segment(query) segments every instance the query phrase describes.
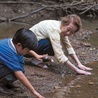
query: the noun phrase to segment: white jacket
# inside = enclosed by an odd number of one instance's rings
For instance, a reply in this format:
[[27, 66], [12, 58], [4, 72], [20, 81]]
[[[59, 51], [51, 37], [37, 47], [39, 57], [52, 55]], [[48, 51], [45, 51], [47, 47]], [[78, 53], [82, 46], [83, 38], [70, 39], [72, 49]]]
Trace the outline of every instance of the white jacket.
[[[35, 25], [30, 28], [30, 30], [34, 32], [34, 33], [37, 37], [38, 41], [42, 39], [49, 38], [51, 42], [55, 55], [57, 59], [60, 63], [63, 63], [67, 61], [68, 59], [64, 53], [62, 48], [62, 44], [64, 45], [67, 50], [69, 54], [74, 54], [75, 52], [72, 46], [69, 41], [68, 36], [67, 36], [63, 38], [60, 37], [61, 29], [60, 31], [61, 21], [51, 20], [45, 20], [43, 21], [42, 21]], [[63, 40], [63, 44], [62, 42]]]

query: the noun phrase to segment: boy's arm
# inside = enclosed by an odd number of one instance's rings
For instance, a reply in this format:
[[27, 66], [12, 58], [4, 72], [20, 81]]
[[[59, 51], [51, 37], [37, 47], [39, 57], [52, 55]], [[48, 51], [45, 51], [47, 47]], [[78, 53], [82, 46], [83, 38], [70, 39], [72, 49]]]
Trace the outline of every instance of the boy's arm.
[[18, 72], [14, 72], [16, 77], [17, 77], [20, 82], [27, 88], [35, 95], [39, 98], [45, 98], [39, 94], [34, 88], [26, 77], [22, 72], [23, 71], [16, 71]]

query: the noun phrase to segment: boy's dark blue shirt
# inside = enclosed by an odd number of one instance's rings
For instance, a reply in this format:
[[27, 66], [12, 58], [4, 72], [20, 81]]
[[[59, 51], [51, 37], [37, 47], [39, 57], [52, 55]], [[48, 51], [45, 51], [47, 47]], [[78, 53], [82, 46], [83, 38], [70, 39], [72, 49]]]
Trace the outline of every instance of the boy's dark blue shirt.
[[8, 38], [6, 39], [0, 40], [0, 60], [3, 64], [4, 62], [4, 65], [8, 67], [10, 69], [15, 72], [18, 71], [22, 71], [24, 74], [24, 66], [23, 68], [24, 62], [24, 57], [23, 56], [18, 54], [10, 38]]

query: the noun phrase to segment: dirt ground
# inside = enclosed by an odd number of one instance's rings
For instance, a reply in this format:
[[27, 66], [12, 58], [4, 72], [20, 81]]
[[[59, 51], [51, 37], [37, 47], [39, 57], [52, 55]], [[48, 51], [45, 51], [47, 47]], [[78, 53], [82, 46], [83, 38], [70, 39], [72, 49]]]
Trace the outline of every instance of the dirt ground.
[[[38, 91], [43, 95], [46, 93], [53, 92], [56, 88], [64, 86], [61, 80], [60, 76], [62, 76], [62, 73], [67, 74], [69, 74], [70, 72], [70, 70], [68, 69], [64, 66], [60, 64], [59, 64], [56, 66], [54, 66], [55, 64], [51, 67], [50, 65], [49, 69], [43, 69], [32, 66], [32, 64], [28, 63], [26, 63], [25, 67], [26, 73], [25, 73], [28, 79], [29, 79], [32, 84], [36, 89]], [[95, 54], [98, 52], [97, 48], [95, 48], [91, 45], [85, 39], [89, 38], [89, 35], [91, 32], [87, 30], [83, 30], [81, 34], [77, 33], [77, 36], [71, 36], [70, 39], [71, 42], [80, 60], [83, 64], [86, 64], [93, 61], [98, 61], [98, 54]], [[39, 2], [39, 4], [35, 2], [34, 4], [0, 4], [0, 19], [1, 17], [6, 18], [13, 18], [13, 17], [21, 15], [36, 9], [40, 8], [42, 6], [42, 2]], [[53, 11], [52, 12], [50, 8], [50, 12], [49, 10], [44, 10], [36, 14], [34, 14], [30, 16], [23, 19], [18, 20], [18, 21], [22, 20], [20, 21], [31, 23], [33, 24], [39, 21], [44, 19], [48, 19], [52, 18], [53, 19], [57, 19], [60, 15], [62, 13], [56, 14], [58, 12]], [[29, 92], [19, 81], [17, 81], [13, 84], [21, 86], [17, 89], [14, 89], [15, 94], [8, 96], [1, 96], [0, 94], [0, 98], [37, 98]], [[66, 80], [65, 85], [67, 85], [67, 83], [71, 80]], [[71, 72], [73, 75], [77, 75], [75, 73], [71, 71]], [[48, 1], [48, 3], [44, 2], [44, 4], [50, 4]], [[3, 0], [6, 2], [7, 2], [7, 0]], [[19, 0], [14, 0], [18, 2]], [[26, 60], [29, 62], [29, 61], [27, 58]], [[59, 15], [58, 16], [58, 17], [55, 16]], [[86, 35], [87, 33], [88, 35]], [[21, 1], [23, 0], [20, 0]], [[27, 0], [24, 0], [25, 1]], [[59, 66], [60, 65], [62, 66]], [[68, 70], [68, 73], [67, 72]]]

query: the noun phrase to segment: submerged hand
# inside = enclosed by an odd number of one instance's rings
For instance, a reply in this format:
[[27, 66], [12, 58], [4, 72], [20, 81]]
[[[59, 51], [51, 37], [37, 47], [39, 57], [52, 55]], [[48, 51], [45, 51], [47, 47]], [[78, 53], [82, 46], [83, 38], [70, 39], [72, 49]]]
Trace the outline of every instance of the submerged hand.
[[92, 68], [84, 66], [85, 65], [79, 64], [78, 67], [82, 70], [94, 70]]

